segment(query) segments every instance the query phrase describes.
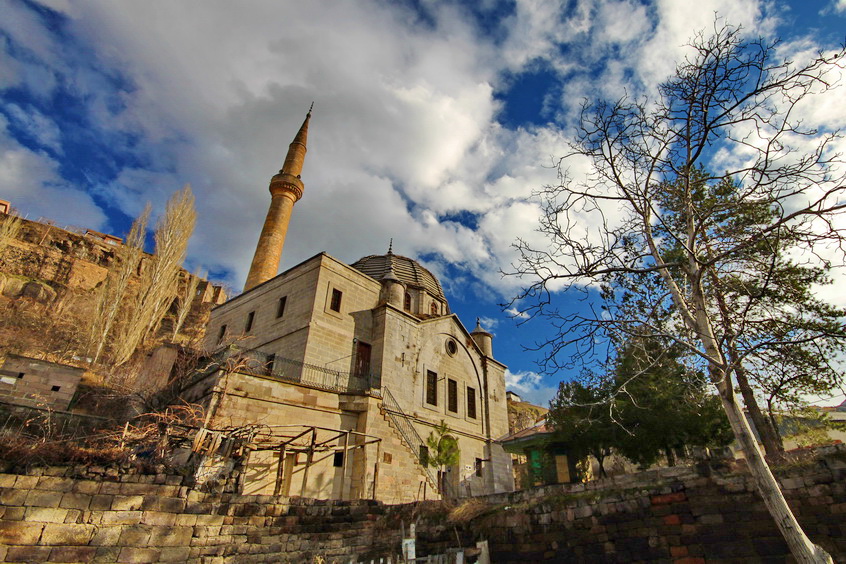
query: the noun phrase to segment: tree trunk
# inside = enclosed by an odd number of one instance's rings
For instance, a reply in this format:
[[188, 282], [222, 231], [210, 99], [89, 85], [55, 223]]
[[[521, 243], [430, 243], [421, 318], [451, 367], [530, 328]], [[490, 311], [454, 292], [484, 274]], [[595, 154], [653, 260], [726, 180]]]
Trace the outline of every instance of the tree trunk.
[[784, 450], [783, 440], [780, 432], [778, 426], [778, 422], [775, 416], [773, 407], [772, 396], [770, 396], [767, 401], [767, 411], [769, 419], [771, 423], [779, 446], [782, 451]]
[[668, 466], [673, 467], [676, 465], [676, 461], [674, 453], [671, 447], [667, 446], [664, 450], [665, 450], [665, 454], [667, 459], [667, 462]]
[[[730, 386], [718, 386], [722, 403], [737, 440], [746, 459], [750, 473], [763, 500], [789, 547], [793, 556], [798, 563], [833, 563], [831, 556], [824, 550], [812, 542], [803, 531], [786, 501], [759, 447], [749, 424], [735, 398]], [[721, 381], [720, 375], [712, 375], [713, 381]]]
[[783, 449], [774, 429], [770, 422], [764, 416], [760, 409], [746, 374], [745, 369], [741, 366], [736, 366], [734, 371], [741, 394], [745, 405], [756, 430], [765, 449], [767, 457], [775, 461], [779, 461], [783, 459]]
[[[689, 327], [695, 331], [709, 360], [709, 376], [718, 391], [726, 415], [747, 462], [747, 466], [759, 492], [772, 517], [789, 547], [792, 555], [799, 564], [834, 564], [831, 556], [824, 550], [811, 542], [801, 527], [785, 499], [779, 485], [770, 469], [748, 422], [736, 400], [730, 372], [707, 315], [706, 301], [700, 287], [694, 285], [692, 294], [694, 306], [692, 314], [687, 308]], [[686, 304], [676, 304], [686, 308]]]
[[604, 460], [605, 456], [604, 455], [600, 455], [594, 454], [595, 457], [598, 463], [599, 470], [600, 474], [600, 478], [604, 478], [607, 477], [606, 470], [605, 472], [604, 465]]

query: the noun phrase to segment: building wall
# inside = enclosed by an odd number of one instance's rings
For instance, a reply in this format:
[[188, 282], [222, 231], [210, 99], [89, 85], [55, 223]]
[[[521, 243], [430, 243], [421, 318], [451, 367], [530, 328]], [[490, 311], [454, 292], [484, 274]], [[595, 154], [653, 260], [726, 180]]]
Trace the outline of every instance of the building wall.
[[61, 410], [67, 409], [76, 391], [83, 372], [80, 368], [9, 354], [6, 358], [0, 373], [0, 400], [12, 404], [51, 408]]
[[[219, 306], [212, 311], [206, 335], [205, 347], [209, 352], [232, 343], [244, 349], [254, 349], [276, 354], [294, 360], [303, 361], [313, 312], [318, 278], [322, 255], [318, 255], [246, 293], [242, 294]], [[248, 332], [246, 325], [250, 312], [254, 313], [252, 326]], [[285, 298], [284, 313], [279, 317], [279, 300]]]

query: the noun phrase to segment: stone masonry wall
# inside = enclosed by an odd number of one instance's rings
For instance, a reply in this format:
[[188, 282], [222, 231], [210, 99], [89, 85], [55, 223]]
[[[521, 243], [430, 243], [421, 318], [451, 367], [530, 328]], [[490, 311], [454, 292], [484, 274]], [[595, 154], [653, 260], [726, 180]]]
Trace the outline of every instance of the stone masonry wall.
[[[278, 497], [203, 493], [183, 485], [183, 478], [163, 475], [120, 475], [114, 470], [70, 479], [63, 468], [47, 468], [38, 475], [0, 475], [0, 559], [12, 562], [313, 562], [318, 556], [326, 562], [349, 562], [398, 553], [401, 526], [417, 521], [418, 556], [436, 553], [457, 545], [473, 546], [476, 540], [488, 539], [493, 562], [676, 562], [688, 564], [711, 562], [790, 562], [787, 548], [745, 474], [720, 472], [704, 467], [663, 469], [586, 484], [552, 486], [468, 500], [453, 508], [437, 502], [388, 506], [372, 501], [333, 501]], [[811, 538], [832, 553], [837, 562], [846, 559], [846, 460], [842, 449], [779, 474], [789, 502]]]

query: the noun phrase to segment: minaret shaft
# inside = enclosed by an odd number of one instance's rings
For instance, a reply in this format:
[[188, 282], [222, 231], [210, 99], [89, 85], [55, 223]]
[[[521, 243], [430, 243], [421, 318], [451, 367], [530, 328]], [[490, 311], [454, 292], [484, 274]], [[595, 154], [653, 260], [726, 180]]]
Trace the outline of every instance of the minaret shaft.
[[311, 109], [293, 141], [290, 145], [282, 169], [270, 180], [271, 203], [259, 239], [244, 288], [244, 292], [274, 277], [277, 273], [294, 204], [302, 197], [304, 186], [300, 178], [306, 152], [308, 126], [311, 114]]
[[276, 276], [278, 269], [290, 219], [295, 201], [289, 193], [283, 193], [272, 196], [268, 211], [245, 285], [244, 292]]

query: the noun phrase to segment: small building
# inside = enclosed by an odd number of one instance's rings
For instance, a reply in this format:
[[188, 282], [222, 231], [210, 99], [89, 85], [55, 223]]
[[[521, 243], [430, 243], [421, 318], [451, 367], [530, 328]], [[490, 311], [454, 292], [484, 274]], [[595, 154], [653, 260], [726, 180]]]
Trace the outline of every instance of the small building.
[[109, 234], [98, 232], [90, 229], [86, 229], [84, 233], [85, 236], [92, 237], [100, 240], [107, 244], [115, 246], [121, 245], [123, 242], [122, 238]]
[[544, 416], [533, 425], [510, 434], [498, 441], [507, 453], [513, 454], [513, 468], [516, 484], [522, 489], [545, 485], [578, 482], [581, 477], [574, 458], [568, 455], [566, 445], [555, 440], [553, 430]]
[[67, 410], [76, 392], [84, 370], [80, 368], [7, 353], [3, 366], [0, 370], [0, 402], [33, 407]]

